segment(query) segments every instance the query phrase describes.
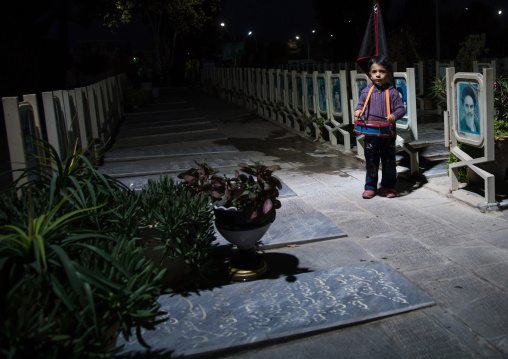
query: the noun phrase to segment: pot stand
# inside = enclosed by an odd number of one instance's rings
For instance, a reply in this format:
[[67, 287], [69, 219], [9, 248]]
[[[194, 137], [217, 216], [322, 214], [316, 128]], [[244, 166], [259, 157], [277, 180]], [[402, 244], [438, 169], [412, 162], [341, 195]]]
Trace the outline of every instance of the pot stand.
[[[268, 271], [268, 266], [260, 254], [256, 250], [256, 243], [262, 238], [269, 228], [271, 223], [263, 225], [246, 224], [244, 223], [232, 226], [227, 224], [222, 221], [222, 217], [229, 214], [224, 211], [217, 211], [216, 209], [216, 227], [219, 233], [228, 241], [237, 247], [238, 251], [230, 260], [229, 275], [229, 279], [235, 281], [249, 281], [258, 279]], [[235, 214], [239, 212], [230, 212], [229, 215]], [[217, 221], [217, 217], [219, 217], [220, 221]]]
[[240, 281], [244, 282], [258, 279], [268, 271], [268, 266], [260, 254], [253, 248], [248, 249], [239, 249], [237, 253], [231, 257], [229, 268], [229, 279], [235, 281]]

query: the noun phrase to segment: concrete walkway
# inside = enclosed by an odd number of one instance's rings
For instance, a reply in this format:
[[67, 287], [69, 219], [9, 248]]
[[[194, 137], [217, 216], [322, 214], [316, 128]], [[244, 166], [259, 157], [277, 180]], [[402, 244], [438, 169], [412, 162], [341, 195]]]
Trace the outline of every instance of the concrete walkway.
[[[271, 278], [290, 278], [299, 273], [325, 271], [367, 262], [381, 262], [391, 267], [430, 297], [437, 305], [385, 318], [310, 335], [287, 338], [269, 344], [206, 356], [218, 358], [508, 358], [508, 211], [484, 213], [448, 195], [448, 180], [442, 171], [416, 180], [400, 175], [397, 185], [398, 197], [391, 200], [378, 195], [370, 200], [362, 199], [365, 171], [359, 160], [325, 144], [306, 139], [302, 135], [265, 120], [243, 108], [200, 91], [182, 88], [162, 91], [162, 96], [151, 105], [134, 114], [128, 115], [116, 140], [117, 145], [105, 159], [103, 171], [119, 178], [132, 188], [141, 188], [148, 178], [158, 178], [160, 172], [176, 175], [204, 158], [225, 173], [233, 171], [239, 161], [263, 161], [266, 165], [277, 164], [283, 168], [275, 174], [292, 190], [291, 195], [283, 196], [280, 217], [301, 216], [318, 213], [346, 234], [313, 241], [302, 241], [265, 250]], [[195, 124], [192, 128], [182, 125], [186, 118]], [[471, 193], [461, 193], [465, 196], [476, 196]]]

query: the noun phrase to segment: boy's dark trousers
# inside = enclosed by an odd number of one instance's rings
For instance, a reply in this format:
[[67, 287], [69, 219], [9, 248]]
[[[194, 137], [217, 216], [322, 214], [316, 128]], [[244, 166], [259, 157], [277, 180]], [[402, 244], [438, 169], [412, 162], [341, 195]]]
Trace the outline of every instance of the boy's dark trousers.
[[377, 191], [379, 163], [381, 159], [382, 166], [382, 179], [381, 184], [384, 189], [395, 189], [396, 179], [395, 143], [395, 137], [387, 137], [365, 136], [364, 141], [364, 150], [366, 162], [366, 177], [365, 190]]

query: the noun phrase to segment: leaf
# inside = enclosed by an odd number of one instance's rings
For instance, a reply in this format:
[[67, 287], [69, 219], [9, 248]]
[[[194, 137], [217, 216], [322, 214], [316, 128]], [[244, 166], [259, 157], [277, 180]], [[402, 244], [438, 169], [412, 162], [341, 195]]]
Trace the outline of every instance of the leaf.
[[273, 205], [271, 200], [269, 199], [268, 199], [264, 202], [263, 209], [263, 213], [265, 214], [267, 213], [272, 209]]

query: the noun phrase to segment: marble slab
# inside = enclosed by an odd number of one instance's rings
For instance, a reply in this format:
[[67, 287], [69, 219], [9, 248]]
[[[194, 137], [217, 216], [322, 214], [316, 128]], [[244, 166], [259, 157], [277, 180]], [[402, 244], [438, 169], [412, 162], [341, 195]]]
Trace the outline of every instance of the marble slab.
[[168, 157], [195, 155], [204, 155], [212, 153], [227, 153], [240, 152], [237, 148], [231, 145], [226, 145], [222, 146], [220, 145], [176, 148], [163, 145], [156, 145], [154, 146], [143, 146], [131, 148], [117, 149], [108, 153], [104, 157], [104, 162], [128, 161], [133, 160], [138, 160]]
[[408, 280], [383, 262], [368, 262], [359, 264], [322, 271], [298, 274], [293, 282], [284, 277], [272, 280], [264, 280], [228, 285], [208, 291], [186, 295], [163, 295], [157, 300], [161, 305], [161, 310], [167, 312], [168, 319], [155, 327], [154, 331], [143, 331], [143, 338], [151, 348], [145, 349], [133, 337], [127, 344], [121, 336], [116, 345], [126, 344], [122, 353], [131, 358], [174, 357], [200, 356], [209, 357], [222, 351], [254, 347], [261, 344], [318, 332], [410, 311], [435, 304], [433, 300]]
[[[180, 158], [177, 160], [165, 157], [167, 158], [144, 159], [146, 160], [133, 161], [115, 162], [105, 163], [99, 170], [103, 173], [115, 178], [126, 177], [131, 177], [162, 174], [178, 172], [179, 173], [196, 166], [196, 165], [193, 159], [185, 158]], [[218, 169], [224, 167], [236, 167], [238, 163], [253, 163], [249, 159], [232, 154], [227, 158], [222, 158], [214, 157], [210, 154], [207, 159], [207, 163], [213, 168]]]
[[197, 109], [193, 107], [180, 107], [178, 108], [167, 108], [156, 110], [142, 110], [138, 112], [130, 113], [126, 114], [126, 117], [137, 117], [148, 116], [152, 117], [154, 115], [166, 115], [170, 113], [177, 112], [194, 111]]
[[132, 139], [144, 137], [157, 137], [170, 135], [177, 135], [186, 133], [190, 133], [205, 132], [215, 131], [217, 128], [209, 123], [203, 122], [205, 123], [201, 123], [193, 125], [184, 125], [160, 127], [149, 127], [127, 130], [120, 132], [117, 137], [119, 139]]
[[155, 127], [171, 125], [178, 125], [199, 123], [206, 122], [210, 121], [206, 121], [205, 117], [199, 116], [201, 117], [177, 118], [168, 118], [156, 120], [148, 119], [144, 119], [141, 121], [136, 121], [128, 119], [123, 122], [120, 130], [121, 132], [124, 128], [129, 130], [134, 128]]
[[122, 148], [128, 148], [144, 146], [175, 144], [186, 144], [198, 142], [208, 142], [228, 139], [224, 134], [215, 131], [211, 132], [188, 133], [178, 134], [166, 134], [156, 137], [123, 138], [116, 139], [113, 150], [116, 150]]
[[[346, 237], [348, 235], [322, 213], [317, 211], [288, 215], [278, 215], [277, 217], [261, 240], [261, 244], [257, 247], [261, 250], [285, 247], [292, 244], [301, 244], [330, 239]], [[216, 231], [219, 245], [231, 245], [231, 244]]]

